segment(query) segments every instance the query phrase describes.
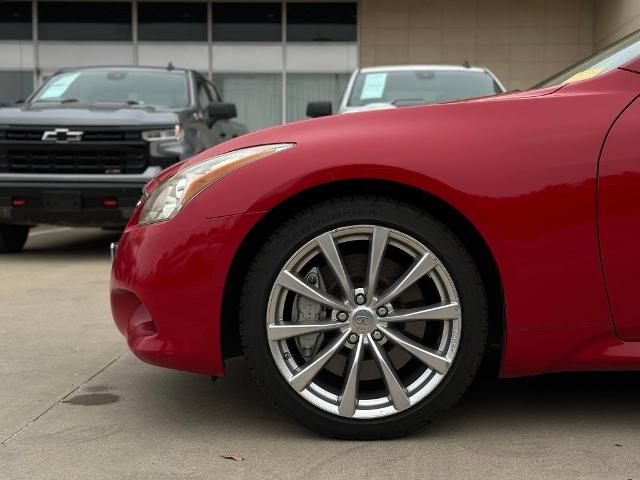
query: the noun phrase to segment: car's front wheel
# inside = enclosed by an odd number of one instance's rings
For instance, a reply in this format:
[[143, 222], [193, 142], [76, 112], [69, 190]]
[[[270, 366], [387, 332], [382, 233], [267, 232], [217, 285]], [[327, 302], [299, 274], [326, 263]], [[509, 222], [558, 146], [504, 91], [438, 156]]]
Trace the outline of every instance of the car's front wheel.
[[28, 226], [18, 225], [0, 224], [0, 253], [16, 253], [22, 251], [27, 239], [30, 227]]
[[486, 296], [478, 271], [463, 244], [450, 230], [430, 215], [403, 202], [379, 197], [352, 197], [323, 202], [305, 210], [283, 223], [258, 252], [245, 282], [240, 315], [240, 329], [245, 353], [256, 381], [266, 394], [301, 423], [325, 434], [343, 438], [373, 439], [399, 436], [422, 425], [450, 407], [464, 392], [477, 370], [484, 351], [487, 328]]

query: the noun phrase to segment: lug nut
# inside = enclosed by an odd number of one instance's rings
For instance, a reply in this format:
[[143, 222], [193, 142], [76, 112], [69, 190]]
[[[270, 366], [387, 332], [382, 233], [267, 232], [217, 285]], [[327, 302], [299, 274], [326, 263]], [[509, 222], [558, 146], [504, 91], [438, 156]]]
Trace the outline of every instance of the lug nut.
[[382, 306], [378, 308], [377, 311], [378, 316], [383, 317], [385, 317], [388, 313], [388, 308], [384, 306]]
[[348, 313], [342, 311], [337, 314], [337, 320], [341, 322], [343, 322], [347, 321], [348, 317]]
[[317, 282], [317, 277], [314, 275], [310, 275], [308, 279], [308, 283], [315, 285]]
[[356, 304], [361, 305], [365, 304], [366, 302], [366, 297], [364, 294], [360, 293], [355, 296], [355, 300]]
[[383, 339], [383, 335], [379, 330], [375, 330], [372, 334], [372, 338], [377, 341], [379, 341]]
[[348, 338], [348, 342], [352, 344], [354, 344], [358, 343], [359, 337], [359, 335], [355, 333], [351, 333]]

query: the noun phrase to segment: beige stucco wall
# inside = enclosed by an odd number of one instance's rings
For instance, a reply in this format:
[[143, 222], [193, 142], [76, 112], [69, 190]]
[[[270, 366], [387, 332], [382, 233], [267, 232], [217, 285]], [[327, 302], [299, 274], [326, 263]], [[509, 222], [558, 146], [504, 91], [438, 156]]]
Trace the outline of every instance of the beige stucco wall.
[[594, 45], [597, 50], [616, 40], [623, 37], [636, 30], [640, 29], [640, 0], [596, 0], [595, 8]]
[[[360, 0], [360, 62], [362, 66], [414, 63], [441, 63], [462, 64], [466, 59], [472, 64], [490, 68], [508, 88], [526, 88], [592, 53], [594, 41], [594, 0]], [[639, 4], [640, 0], [629, 0]]]

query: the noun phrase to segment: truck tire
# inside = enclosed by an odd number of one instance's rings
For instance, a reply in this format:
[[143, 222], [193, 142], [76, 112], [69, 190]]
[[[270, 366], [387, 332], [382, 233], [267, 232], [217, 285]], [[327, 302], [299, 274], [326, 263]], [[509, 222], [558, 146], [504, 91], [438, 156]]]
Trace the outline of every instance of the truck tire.
[[0, 253], [16, 253], [21, 252], [26, 242], [29, 232], [30, 226], [20, 225], [12, 225], [2, 224], [0, 227]]

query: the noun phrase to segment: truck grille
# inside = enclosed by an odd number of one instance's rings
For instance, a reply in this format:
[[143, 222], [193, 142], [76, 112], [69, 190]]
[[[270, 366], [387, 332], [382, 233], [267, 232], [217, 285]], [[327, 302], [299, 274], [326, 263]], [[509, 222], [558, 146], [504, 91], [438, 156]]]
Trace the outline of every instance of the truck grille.
[[82, 141], [59, 143], [42, 141], [43, 132], [54, 129], [45, 127], [31, 128], [9, 128], [0, 132], [0, 172], [19, 173], [35, 173], [130, 174], [143, 172], [148, 165], [148, 145], [141, 137], [141, 130], [127, 130], [119, 128], [91, 127], [76, 127], [68, 129], [83, 131]]
[[0, 153], [0, 171], [18, 173], [141, 173], [146, 167], [146, 156], [145, 151], [138, 150], [106, 151], [108, 150], [96, 151], [60, 150], [56, 149], [46, 150], [15, 150], [11, 149]]
[[[110, 142], [120, 142], [141, 140], [141, 131], [115, 130], [89, 129], [87, 127], [70, 128], [70, 130], [79, 130], [84, 132], [82, 139], [85, 141]], [[8, 141], [31, 141], [40, 142], [45, 131], [54, 130], [49, 128], [26, 129], [18, 128], [14, 128], [4, 131], [4, 136], [0, 137]]]

